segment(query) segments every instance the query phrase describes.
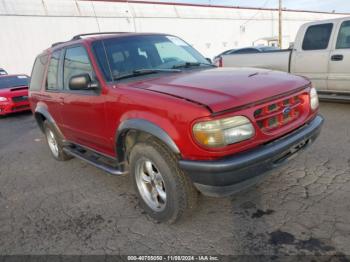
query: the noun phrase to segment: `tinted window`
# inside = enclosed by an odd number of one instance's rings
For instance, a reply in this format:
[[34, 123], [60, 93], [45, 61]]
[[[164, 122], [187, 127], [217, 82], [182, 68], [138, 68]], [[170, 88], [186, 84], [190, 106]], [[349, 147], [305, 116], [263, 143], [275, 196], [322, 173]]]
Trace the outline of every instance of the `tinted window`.
[[350, 21], [347, 21], [343, 22], [339, 31], [336, 47], [337, 49], [341, 49], [350, 48]]
[[177, 65], [185, 64], [183, 63], [188, 62], [201, 63], [198, 66], [206, 66], [201, 64], [202, 63], [209, 63], [205, 58], [189, 45], [182, 40], [174, 36], [156, 35], [143, 35], [141, 36], [132, 36], [113, 38], [94, 42], [93, 47], [94, 53], [100, 67], [107, 81], [112, 81], [113, 78], [117, 78], [121, 76], [131, 74], [134, 70], [143, 69], [170, 69]]
[[55, 90], [59, 89], [58, 80], [58, 71], [59, 63], [61, 52], [61, 50], [60, 50], [52, 53], [52, 54], [48, 68], [47, 74], [46, 87], [49, 90]]
[[0, 77], [0, 89], [10, 88], [15, 87], [24, 86], [28, 86], [29, 82], [29, 78], [27, 76], [23, 75], [18, 75], [20, 76], [10, 76]]
[[31, 90], [40, 90], [42, 85], [45, 71], [45, 67], [47, 63], [47, 60], [48, 56], [46, 55], [40, 55], [42, 56], [38, 56], [34, 64], [31, 76], [30, 89]]
[[5, 70], [1, 69], [0, 70], [0, 75], [7, 75], [7, 72]]
[[302, 46], [303, 50], [318, 50], [327, 49], [329, 42], [333, 26], [333, 24], [329, 23], [331, 24], [325, 24], [310, 26], [307, 30], [303, 41], [303, 45]]
[[83, 74], [89, 74], [91, 79], [93, 79], [93, 70], [87, 53], [84, 47], [79, 46], [77, 47], [68, 48], [66, 51], [64, 62], [64, 87], [65, 89], [69, 89], [69, 82], [72, 77], [75, 76]]

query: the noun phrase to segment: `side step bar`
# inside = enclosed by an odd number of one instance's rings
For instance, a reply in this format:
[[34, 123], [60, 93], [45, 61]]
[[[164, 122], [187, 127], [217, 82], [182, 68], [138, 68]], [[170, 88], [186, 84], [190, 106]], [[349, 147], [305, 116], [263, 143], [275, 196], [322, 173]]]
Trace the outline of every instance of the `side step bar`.
[[126, 171], [122, 171], [116, 167], [111, 166], [98, 161], [98, 157], [97, 157], [93, 155], [87, 155], [80, 150], [76, 148], [68, 147], [64, 147], [63, 149], [65, 153], [66, 153], [82, 160], [106, 172], [112, 175], [120, 176], [129, 173]]
[[318, 91], [318, 93], [320, 101], [340, 102], [350, 103], [350, 93], [339, 93], [324, 91]]

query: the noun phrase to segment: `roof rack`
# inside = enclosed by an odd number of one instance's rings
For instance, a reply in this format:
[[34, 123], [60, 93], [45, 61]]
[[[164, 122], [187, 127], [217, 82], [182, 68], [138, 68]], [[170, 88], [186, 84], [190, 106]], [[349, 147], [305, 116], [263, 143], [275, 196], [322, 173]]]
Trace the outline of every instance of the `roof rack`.
[[57, 42], [53, 44], [52, 43], [51, 47], [54, 47], [61, 44], [66, 43], [64, 42]]
[[111, 34], [120, 34], [131, 33], [129, 32], [97, 32], [95, 33], [86, 33], [77, 35], [72, 38], [72, 40], [76, 40], [80, 39], [84, 36], [100, 35]]
[[61, 44], [71, 41], [82, 39], [83, 36], [101, 35], [114, 34], [120, 34], [131, 33], [129, 32], [98, 32], [94, 33], [87, 33], [76, 35], [70, 40], [61, 42], [57, 42], [51, 45], [51, 47], [54, 47]]

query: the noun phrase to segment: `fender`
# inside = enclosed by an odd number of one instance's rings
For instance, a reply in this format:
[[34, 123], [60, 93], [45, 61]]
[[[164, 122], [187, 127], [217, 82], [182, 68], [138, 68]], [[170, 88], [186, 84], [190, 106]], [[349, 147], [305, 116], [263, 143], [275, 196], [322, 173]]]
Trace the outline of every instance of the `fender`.
[[48, 111], [46, 105], [38, 104], [36, 108], [35, 107], [35, 111], [34, 115], [39, 127], [40, 127], [41, 131], [44, 132], [42, 124], [38, 118], [37, 119], [37, 114], [40, 114], [44, 116], [47, 122], [48, 121], [50, 123], [60, 137], [64, 140], [64, 138], [63, 134], [59, 128], [56, 122]]
[[170, 150], [176, 154], [180, 154], [180, 150], [170, 136], [162, 128], [151, 122], [143, 119], [128, 119], [130, 120], [126, 120], [120, 124], [117, 131], [115, 140], [117, 144], [118, 155], [120, 155], [120, 151], [123, 147], [122, 142], [123, 144], [123, 137], [125, 133], [129, 130], [137, 130], [145, 132], [150, 134], [158, 138], [170, 148]]

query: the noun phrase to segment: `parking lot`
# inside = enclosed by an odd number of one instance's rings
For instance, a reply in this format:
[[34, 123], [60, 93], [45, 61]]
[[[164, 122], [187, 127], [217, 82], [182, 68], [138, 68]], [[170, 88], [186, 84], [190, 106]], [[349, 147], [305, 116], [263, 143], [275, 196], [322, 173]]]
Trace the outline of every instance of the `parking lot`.
[[51, 156], [45, 141], [30, 113], [8, 116], [0, 119], [0, 254], [184, 254], [236, 254], [330, 254], [350, 255], [350, 104], [321, 103], [321, 112], [326, 118], [324, 129], [319, 139], [311, 148], [287, 165], [271, 174], [264, 182], [236, 196], [221, 199], [201, 197], [198, 209], [193, 215], [180, 223], [173, 225], [157, 224], [148, 219], [138, 205], [129, 177], [116, 177], [110, 176], [77, 159], [66, 162], [57, 162]]

